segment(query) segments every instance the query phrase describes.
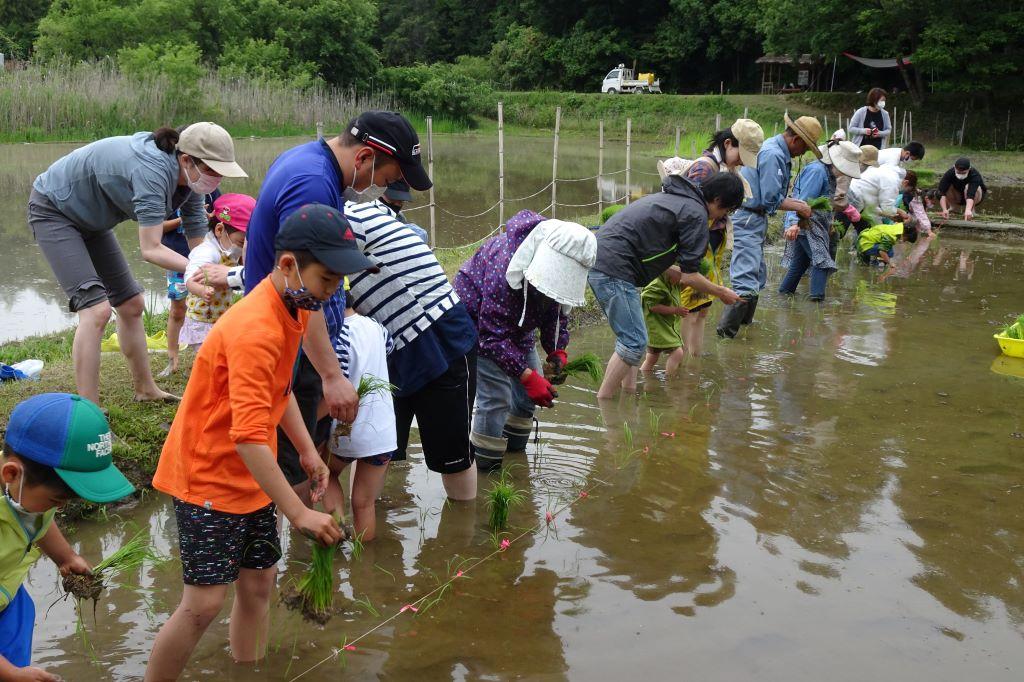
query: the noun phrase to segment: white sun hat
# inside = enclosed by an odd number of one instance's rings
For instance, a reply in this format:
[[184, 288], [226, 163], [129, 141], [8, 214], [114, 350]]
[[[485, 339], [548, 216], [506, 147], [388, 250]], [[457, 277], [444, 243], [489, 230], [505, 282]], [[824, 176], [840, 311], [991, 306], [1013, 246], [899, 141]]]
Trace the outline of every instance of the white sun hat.
[[583, 305], [588, 273], [596, 261], [597, 241], [592, 231], [579, 224], [551, 219], [538, 224], [515, 252], [506, 271], [506, 280], [513, 289], [522, 289], [526, 280], [530, 286], [563, 306], [563, 311]]
[[833, 165], [842, 174], [852, 178], [860, 178], [860, 166], [862, 153], [861, 148], [849, 141], [832, 142], [818, 147], [824, 163], [828, 165]]
[[666, 159], [657, 161], [657, 169], [660, 177], [663, 183], [671, 176], [685, 176], [693, 161], [676, 156]]

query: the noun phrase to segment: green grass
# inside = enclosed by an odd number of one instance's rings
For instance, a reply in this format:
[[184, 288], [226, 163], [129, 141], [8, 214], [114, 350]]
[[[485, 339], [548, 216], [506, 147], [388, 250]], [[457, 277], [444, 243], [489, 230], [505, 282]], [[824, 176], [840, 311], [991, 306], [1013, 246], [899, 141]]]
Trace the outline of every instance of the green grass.
[[[108, 409], [111, 427], [116, 437], [114, 444], [114, 461], [136, 487], [142, 489], [149, 486], [170, 424], [176, 412], [176, 405], [163, 403], [138, 403], [133, 400], [134, 391], [125, 358], [119, 353], [105, 353], [101, 358], [101, 397], [104, 407]], [[8, 364], [30, 358], [43, 359], [45, 364], [39, 381], [6, 382], [0, 385], [0, 436], [6, 427], [6, 418], [17, 403], [41, 392], [76, 392], [71, 351], [73, 329], [5, 344], [0, 349], [0, 361]], [[179, 396], [183, 393], [193, 358], [191, 352], [183, 352], [179, 372], [157, 382], [166, 390]], [[78, 500], [63, 508], [62, 518], [69, 519], [92, 515], [103, 506]], [[166, 326], [166, 314], [154, 315], [147, 333], [152, 334]], [[165, 355], [152, 352], [150, 362], [156, 372], [163, 368]]]

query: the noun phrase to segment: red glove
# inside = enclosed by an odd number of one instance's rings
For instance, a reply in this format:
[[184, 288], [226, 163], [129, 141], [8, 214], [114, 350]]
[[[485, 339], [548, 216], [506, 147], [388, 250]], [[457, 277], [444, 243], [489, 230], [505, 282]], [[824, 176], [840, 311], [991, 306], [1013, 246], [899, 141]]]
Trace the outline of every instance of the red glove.
[[556, 373], [560, 373], [567, 363], [568, 360], [566, 350], [559, 349], [551, 353], [547, 357], [547, 361], [553, 364], [558, 363], [555, 365]]
[[857, 208], [853, 204], [849, 204], [844, 210], [843, 213], [854, 223], [858, 223], [861, 219], [861, 215]]
[[526, 390], [528, 396], [536, 405], [544, 407], [551, 407], [553, 404], [553, 399], [557, 397], [557, 393], [550, 382], [544, 378], [542, 374], [536, 371], [531, 371], [526, 379], [520, 379], [521, 383]]

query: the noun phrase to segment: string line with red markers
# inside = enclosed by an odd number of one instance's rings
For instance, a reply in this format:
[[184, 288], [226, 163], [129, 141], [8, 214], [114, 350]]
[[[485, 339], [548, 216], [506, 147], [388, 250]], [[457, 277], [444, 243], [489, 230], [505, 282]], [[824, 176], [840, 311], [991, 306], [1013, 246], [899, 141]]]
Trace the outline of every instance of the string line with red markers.
[[597, 481], [587, 489], [580, 491], [574, 498], [555, 510], [546, 512], [544, 520], [511, 539], [504, 538], [498, 548], [464, 568], [459, 570], [453, 575], [433, 589], [416, 600], [404, 605], [394, 613], [354, 639], [345, 643], [342, 647], [333, 647], [330, 654], [305, 670], [290, 678], [288, 682], [294, 682], [341, 655], [343, 651], [354, 651], [356, 644], [397, 619], [406, 612], [417, 613], [421, 605], [435, 595], [451, 586], [454, 582], [485, 562], [502, 553], [516, 542], [528, 536], [536, 534], [549, 527], [554, 520], [578, 502], [589, 497], [591, 491], [604, 484], [602, 481]]

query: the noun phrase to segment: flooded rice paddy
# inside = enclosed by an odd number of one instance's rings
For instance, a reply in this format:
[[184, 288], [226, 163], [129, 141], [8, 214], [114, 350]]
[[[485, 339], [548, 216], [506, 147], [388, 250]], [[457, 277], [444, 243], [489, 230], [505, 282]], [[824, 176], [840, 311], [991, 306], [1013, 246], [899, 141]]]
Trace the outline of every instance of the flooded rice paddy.
[[[756, 321], [738, 342], [718, 342], [709, 329], [706, 358], [678, 378], [648, 377], [641, 394], [598, 406], [592, 387], [577, 379], [562, 387], [556, 408], [541, 411], [539, 434], [513, 472], [528, 501], [512, 513], [511, 546], [496, 553], [483, 503], [446, 505], [438, 476], [428, 473], [414, 448], [410, 463], [392, 466], [379, 512], [378, 537], [357, 560], [347, 551], [337, 563], [337, 615], [321, 630], [274, 601], [269, 658], [256, 669], [231, 665], [226, 647], [228, 609], [200, 642], [184, 679], [301, 680], [615, 680], [643, 675], [649, 680], [1021, 680], [1024, 668], [1024, 363], [1000, 359], [992, 329], [1023, 308], [1024, 247], [941, 239], [910, 254], [896, 276], [880, 283], [878, 271], [841, 261], [824, 306], [767, 294]], [[42, 560], [31, 573], [29, 588], [39, 608], [35, 662], [70, 680], [129, 680], [141, 677], [156, 630], [177, 603], [181, 588], [178, 564], [144, 570], [84, 613], [85, 644], [71, 603], [58, 602], [53, 564]], [[134, 508], [112, 511], [107, 520], [81, 523], [68, 536], [86, 558], [95, 562], [133, 532], [125, 523], [149, 529], [159, 550], [173, 554], [177, 543], [173, 512], [165, 497], [153, 493]], [[308, 540], [288, 534], [279, 587], [298, 577], [310, 555]], [[613, 339], [604, 325], [574, 335], [571, 352], [610, 353]], [[431, 592], [441, 599], [415, 613], [400, 609]], [[443, 592], [437, 587], [466, 568]]]

